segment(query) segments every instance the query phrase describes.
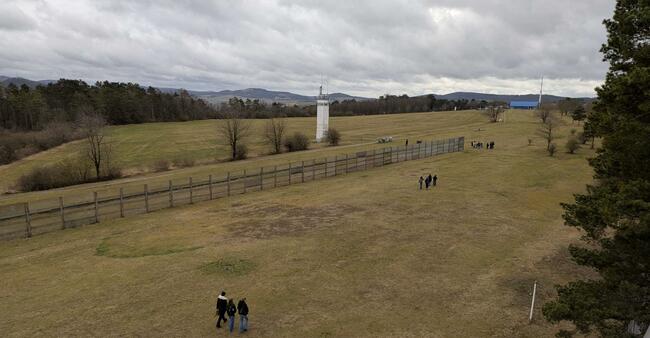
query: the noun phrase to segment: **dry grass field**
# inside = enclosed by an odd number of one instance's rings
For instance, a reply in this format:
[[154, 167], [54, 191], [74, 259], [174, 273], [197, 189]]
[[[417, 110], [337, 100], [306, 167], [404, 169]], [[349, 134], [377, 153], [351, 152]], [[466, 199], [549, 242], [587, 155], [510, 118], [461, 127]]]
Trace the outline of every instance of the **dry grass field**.
[[[394, 135], [416, 135], [429, 138], [466, 135], [466, 140], [495, 140], [495, 150], [473, 150], [402, 163], [336, 177], [57, 232], [28, 239], [0, 242], [1, 304], [0, 328], [4, 336], [222, 336], [214, 327], [214, 304], [218, 292], [225, 289], [232, 298], [246, 297], [251, 308], [249, 336], [306, 337], [394, 336], [399, 337], [549, 337], [558, 329], [543, 320], [540, 305], [553, 295], [553, 286], [587, 272], [578, 270], [569, 260], [566, 245], [577, 240], [579, 232], [562, 224], [560, 202], [568, 201], [592, 179], [585, 158], [594, 154], [585, 147], [572, 156], [561, 151], [553, 158], [547, 156], [541, 139], [533, 137], [538, 124], [531, 111], [508, 112], [508, 123], [491, 124], [477, 112], [412, 114], [363, 118], [371, 120], [396, 119]], [[417, 191], [417, 177], [430, 173], [438, 174], [439, 185], [428, 191]], [[538, 300], [532, 324], [527, 319], [533, 281], [539, 282]], [[560, 131], [566, 137], [570, 125]], [[565, 139], [556, 140], [561, 150]]]
[[[228, 149], [218, 141], [217, 130], [217, 120], [201, 120], [203, 121], [152, 123], [109, 127], [108, 132], [112, 146], [115, 161], [127, 174], [147, 173], [156, 160], [165, 159], [171, 162], [176, 159], [189, 158], [203, 164], [226, 160], [228, 156]], [[415, 114], [384, 115], [347, 117], [335, 117], [331, 119], [330, 126], [338, 129], [342, 134], [341, 147], [332, 149], [323, 144], [312, 144], [312, 151], [318, 154], [310, 154], [307, 158], [329, 154], [333, 155], [348, 151], [342, 149], [359, 146], [364, 149], [375, 143], [378, 137], [392, 135], [397, 143], [403, 142], [405, 138], [413, 139], [427, 135], [449, 134], [485, 121], [474, 111]], [[54, 163], [73, 156], [77, 156], [83, 148], [83, 141], [76, 141], [34, 155], [8, 165], [0, 166], [0, 192], [10, 190], [20, 176], [35, 167]], [[252, 158], [264, 158], [271, 150], [262, 137], [267, 119], [251, 120], [251, 135], [247, 141]], [[287, 118], [287, 134], [300, 131], [313, 138], [315, 133], [315, 118]], [[215, 166], [203, 166], [198, 172], [223, 169], [223, 164]], [[196, 172], [197, 170], [176, 171], [173, 176], [187, 177], [186, 172]], [[285, 157], [272, 156], [271, 161], [287, 161]], [[244, 162], [237, 162], [246, 166], [252, 166]]]

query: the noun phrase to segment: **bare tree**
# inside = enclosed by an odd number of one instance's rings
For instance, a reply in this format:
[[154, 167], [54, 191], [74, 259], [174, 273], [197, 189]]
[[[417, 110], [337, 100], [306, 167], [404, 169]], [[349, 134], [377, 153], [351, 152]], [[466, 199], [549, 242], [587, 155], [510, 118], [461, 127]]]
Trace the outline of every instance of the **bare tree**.
[[538, 108], [537, 113], [538, 119], [539, 117], [543, 125], [544, 125], [551, 116], [552, 115], [550, 107], [546, 105], [543, 105]]
[[545, 120], [538, 129], [538, 133], [547, 143], [547, 151], [550, 151], [551, 147], [552, 141], [557, 138], [556, 134], [556, 130], [559, 126], [559, 122], [554, 116], [550, 115], [545, 118]]
[[223, 120], [220, 121], [218, 127], [218, 133], [223, 143], [231, 148], [231, 160], [235, 160], [238, 158], [237, 153], [239, 147], [243, 146], [243, 140], [249, 136], [250, 132], [250, 124], [246, 121], [240, 118], [237, 113], [228, 112]]
[[85, 154], [91, 162], [95, 169], [96, 177], [98, 180], [101, 176], [101, 170], [102, 164], [107, 165], [111, 155], [111, 149], [107, 141], [105, 133], [105, 128], [107, 124], [104, 118], [98, 114], [85, 114], [80, 117], [79, 124], [79, 129], [86, 141], [86, 147]]
[[498, 122], [500, 116], [503, 112], [503, 108], [501, 107], [497, 107], [491, 106], [487, 108], [486, 113], [491, 123], [492, 122]]
[[264, 135], [268, 143], [273, 149], [273, 153], [277, 154], [282, 152], [283, 141], [286, 130], [286, 121], [283, 119], [270, 118], [267, 122]]

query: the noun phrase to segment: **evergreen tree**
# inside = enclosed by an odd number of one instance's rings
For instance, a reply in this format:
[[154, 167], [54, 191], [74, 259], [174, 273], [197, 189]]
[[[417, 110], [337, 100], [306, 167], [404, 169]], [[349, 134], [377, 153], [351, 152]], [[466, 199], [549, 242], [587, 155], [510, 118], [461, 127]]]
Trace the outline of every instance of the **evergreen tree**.
[[[586, 194], [576, 195], [574, 204], [564, 204], [566, 224], [582, 230], [584, 244], [572, 246], [568, 249], [576, 263], [594, 269], [601, 278], [575, 281], [558, 287], [558, 298], [544, 306], [543, 313], [547, 319], [554, 322], [565, 320], [572, 322], [580, 333], [596, 330], [602, 336], [621, 337], [634, 335], [627, 327], [637, 325], [644, 329], [650, 322], [650, 3], [646, 0], [618, 0], [613, 18], [604, 22], [608, 33], [608, 40], [601, 50], [610, 66], [604, 85], [597, 89], [598, 100], [586, 123], [591, 134], [603, 138], [602, 147], [590, 162], [595, 172], [595, 184], [588, 186]], [[567, 336], [573, 332], [562, 331], [560, 335]]]

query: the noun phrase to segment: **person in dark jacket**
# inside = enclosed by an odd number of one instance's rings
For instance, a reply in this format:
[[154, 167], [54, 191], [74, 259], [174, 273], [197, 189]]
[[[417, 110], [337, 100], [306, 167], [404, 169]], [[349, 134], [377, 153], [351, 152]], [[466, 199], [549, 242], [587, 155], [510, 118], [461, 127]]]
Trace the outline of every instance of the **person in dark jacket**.
[[436, 186], [437, 182], [437, 175], [434, 175], [432, 179], [432, 182], [433, 186]]
[[217, 328], [221, 328], [221, 321], [227, 322], [227, 319], [225, 318], [225, 314], [227, 310], [228, 299], [225, 296], [226, 294], [223, 290], [220, 295], [218, 297], [216, 305], [216, 311], [215, 316], [219, 315], [218, 316], [218, 319], [216, 325]]
[[429, 174], [425, 180], [426, 189], [428, 190], [430, 186], [432, 183], [432, 176], [430, 175]]
[[234, 329], [234, 325], [236, 313], [237, 313], [237, 309], [234, 303], [233, 299], [230, 299], [227, 306], [227, 311], [229, 322], [229, 329], [230, 333], [232, 333]]
[[246, 302], [246, 298], [242, 298], [238, 303], [237, 307], [240, 317], [240, 325], [239, 329], [240, 333], [248, 330], [248, 315], [249, 311], [248, 306]]
[[419, 182], [419, 189], [421, 190], [423, 189], [423, 185], [424, 179], [421, 175], [418, 182]]

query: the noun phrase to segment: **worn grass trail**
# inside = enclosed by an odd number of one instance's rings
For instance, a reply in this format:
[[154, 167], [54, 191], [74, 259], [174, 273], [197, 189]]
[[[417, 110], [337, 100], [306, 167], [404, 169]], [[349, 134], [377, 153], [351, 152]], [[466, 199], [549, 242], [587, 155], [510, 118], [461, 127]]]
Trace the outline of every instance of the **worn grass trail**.
[[[507, 337], [550, 337], [556, 329], [542, 319], [539, 308], [553, 294], [553, 285], [586, 273], [571, 265], [565, 249], [580, 234], [562, 224], [559, 202], [571, 200], [572, 193], [582, 191], [592, 175], [584, 159], [591, 153], [582, 149], [578, 155], [559, 154], [558, 158], [547, 157], [539, 139], [528, 147], [527, 140], [537, 126], [529, 113], [507, 124], [487, 124], [479, 131], [468, 130], [467, 139], [496, 140], [496, 150], [477, 150], [391, 165], [362, 172], [154, 213], [0, 244], [1, 297], [3, 308], [0, 325], [7, 336], [59, 336], [82, 335], [105, 336], [214, 336], [213, 307], [217, 293], [223, 289], [232, 297], [246, 296], [251, 307], [249, 336], [341, 337], [358, 336]], [[526, 321], [533, 280], [539, 280], [538, 304], [532, 325]], [[439, 185], [428, 191], [417, 190], [417, 177], [430, 173], [439, 175]]]

